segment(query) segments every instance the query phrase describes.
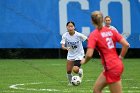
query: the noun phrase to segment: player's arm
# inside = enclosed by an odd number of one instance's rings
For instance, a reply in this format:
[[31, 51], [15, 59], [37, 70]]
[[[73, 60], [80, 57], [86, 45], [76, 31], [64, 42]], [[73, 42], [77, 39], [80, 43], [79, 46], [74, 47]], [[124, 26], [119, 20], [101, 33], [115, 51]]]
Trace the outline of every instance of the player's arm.
[[88, 38], [86, 37], [88, 36], [82, 35], [82, 37], [83, 41], [87, 41]]
[[81, 62], [81, 64], [85, 64], [86, 63], [92, 58], [96, 44], [96, 40], [93, 34], [94, 33], [91, 33], [88, 39], [88, 43], [87, 48], [88, 46], [85, 57]]
[[83, 41], [87, 41], [88, 38], [86, 38], [88, 37], [83, 34], [79, 33], [79, 35], [82, 40]]
[[60, 43], [61, 43], [61, 48], [64, 50], [69, 50], [70, 48], [65, 46], [66, 40], [66, 36], [64, 35], [63, 34], [62, 39]]
[[122, 47], [119, 57], [122, 59], [126, 54], [128, 50], [128, 49], [130, 46], [126, 39], [120, 34], [118, 32], [117, 34], [115, 30], [114, 33], [114, 35], [117, 42], [119, 42], [122, 46]]
[[61, 46], [63, 50], [69, 50], [71, 48], [69, 47], [65, 47], [65, 44], [62, 44]]
[[125, 38], [122, 38], [119, 43], [122, 45], [122, 49], [120, 55], [119, 56], [121, 59], [125, 56], [127, 52], [129, 47], [130, 47], [129, 43], [127, 42]]
[[92, 48], [88, 48], [84, 59], [81, 61], [81, 64], [85, 64], [91, 59], [94, 52], [94, 49]]

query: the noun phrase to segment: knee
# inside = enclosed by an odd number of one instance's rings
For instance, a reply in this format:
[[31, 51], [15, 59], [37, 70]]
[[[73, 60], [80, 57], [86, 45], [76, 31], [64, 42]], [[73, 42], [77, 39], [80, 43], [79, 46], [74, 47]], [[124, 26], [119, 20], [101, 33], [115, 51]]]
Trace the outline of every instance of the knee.
[[76, 73], [80, 72], [79, 71], [79, 67], [75, 66], [73, 68], [73, 72]]

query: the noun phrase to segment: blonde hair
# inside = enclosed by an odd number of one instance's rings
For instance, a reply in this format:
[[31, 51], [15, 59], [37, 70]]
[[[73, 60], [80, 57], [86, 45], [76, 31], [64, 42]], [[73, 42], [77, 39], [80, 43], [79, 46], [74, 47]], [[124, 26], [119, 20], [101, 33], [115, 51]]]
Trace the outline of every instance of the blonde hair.
[[101, 29], [103, 26], [103, 14], [99, 11], [95, 11], [91, 13], [91, 17], [92, 21], [96, 28]]

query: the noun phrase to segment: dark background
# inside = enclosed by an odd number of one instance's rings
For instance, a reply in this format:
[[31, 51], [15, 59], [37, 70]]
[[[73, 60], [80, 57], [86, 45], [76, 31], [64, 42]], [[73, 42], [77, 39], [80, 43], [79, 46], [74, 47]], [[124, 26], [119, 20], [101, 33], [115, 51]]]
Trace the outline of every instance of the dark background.
[[[50, 59], [54, 58], [58, 59], [59, 58], [65, 58], [66, 60], [67, 52], [67, 51], [60, 49], [53, 49], [55, 48], [49, 49], [39, 49], [27, 48], [23, 49], [25, 48], [20, 48], [14, 49], [16, 48], [12, 49], [6, 49], [8, 48], [4, 49], [5, 48], [1, 49], [0, 50], [0, 59], [43, 59], [50, 58]], [[137, 48], [133, 49], [135, 48], [130, 48], [127, 53], [125, 57], [126, 58], [140, 58], [140, 49], [135, 49]], [[98, 52], [96, 51], [95, 50], [93, 57], [95, 58], [99, 58]], [[119, 48], [117, 48], [118, 55], [120, 53], [121, 49]], [[84, 49], [85, 51], [86, 53], [86, 48]]]

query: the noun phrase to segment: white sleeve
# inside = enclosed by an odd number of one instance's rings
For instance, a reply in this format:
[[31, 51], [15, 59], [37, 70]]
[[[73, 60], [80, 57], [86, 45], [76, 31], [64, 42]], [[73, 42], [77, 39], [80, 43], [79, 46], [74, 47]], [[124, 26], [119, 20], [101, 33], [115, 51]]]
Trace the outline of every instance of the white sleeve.
[[87, 40], [87, 36], [86, 36], [83, 34], [79, 33], [79, 35], [82, 41], [83, 41]]
[[111, 29], [116, 31], [117, 32], [119, 31], [113, 26], [111, 26]]
[[60, 43], [61, 44], [65, 44], [65, 41], [66, 39], [64, 34], [62, 37], [62, 39]]

